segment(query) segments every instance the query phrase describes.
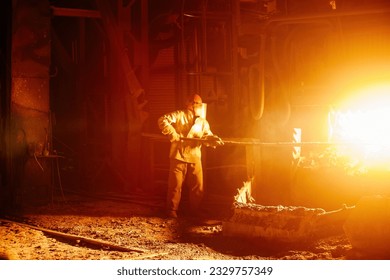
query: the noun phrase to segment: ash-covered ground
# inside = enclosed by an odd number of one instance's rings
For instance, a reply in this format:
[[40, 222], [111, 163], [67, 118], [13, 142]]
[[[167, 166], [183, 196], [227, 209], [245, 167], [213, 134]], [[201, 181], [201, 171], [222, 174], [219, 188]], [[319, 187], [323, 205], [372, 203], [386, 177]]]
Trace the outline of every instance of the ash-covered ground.
[[242, 260], [332, 260], [367, 259], [368, 257], [354, 250], [342, 229], [335, 228], [301, 242], [286, 243], [274, 241], [267, 241], [260, 238], [246, 238], [224, 235], [223, 222], [229, 220], [229, 214], [197, 219], [184, 215], [176, 219], [168, 219], [164, 217], [161, 204], [140, 198], [132, 201], [124, 201], [70, 196], [64, 201], [55, 202], [44, 206], [27, 208], [16, 214], [4, 215], [0, 221], [0, 252], [4, 258], [24, 260], [98, 260], [102, 259], [117, 260]]

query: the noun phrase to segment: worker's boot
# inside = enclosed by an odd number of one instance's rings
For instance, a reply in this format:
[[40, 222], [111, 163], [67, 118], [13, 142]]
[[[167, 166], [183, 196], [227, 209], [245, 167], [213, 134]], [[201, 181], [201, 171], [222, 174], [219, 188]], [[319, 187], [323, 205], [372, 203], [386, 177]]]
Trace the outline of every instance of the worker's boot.
[[173, 210], [169, 210], [168, 212], [167, 210], [167, 218], [172, 218], [176, 219], [178, 216], [177, 217], [177, 212]]

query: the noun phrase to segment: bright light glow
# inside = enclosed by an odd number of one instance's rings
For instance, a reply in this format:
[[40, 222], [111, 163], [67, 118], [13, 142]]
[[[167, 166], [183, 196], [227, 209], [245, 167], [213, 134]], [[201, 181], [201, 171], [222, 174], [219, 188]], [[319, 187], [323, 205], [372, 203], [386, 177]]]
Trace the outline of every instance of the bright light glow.
[[337, 111], [333, 112], [331, 116], [331, 139], [336, 142], [346, 143], [339, 146], [338, 151], [344, 155], [346, 155], [362, 162], [367, 166], [378, 166], [390, 168], [390, 85], [377, 85], [374, 87], [367, 87], [354, 94], [354, 98], [339, 105]]
[[195, 123], [191, 129], [191, 132], [196, 135], [200, 133], [202, 131], [202, 127], [201, 124], [197, 123], [196, 124]]

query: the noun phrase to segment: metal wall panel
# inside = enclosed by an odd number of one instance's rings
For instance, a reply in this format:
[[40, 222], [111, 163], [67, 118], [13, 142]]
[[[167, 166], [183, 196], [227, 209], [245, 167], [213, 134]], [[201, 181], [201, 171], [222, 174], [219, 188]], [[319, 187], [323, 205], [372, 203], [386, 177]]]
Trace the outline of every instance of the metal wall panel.
[[157, 58], [151, 68], [150, 73], [150, 78], [149, 91], [147, 94], [149, 114], [150, 112], [148, 123], [148, 130], [153, 131], [157, 131], [157, 118], [163, 114], [177, 109], [176, 98], [176, 79], [174, 53], [174, 48], [172, 47], [160, 51]]

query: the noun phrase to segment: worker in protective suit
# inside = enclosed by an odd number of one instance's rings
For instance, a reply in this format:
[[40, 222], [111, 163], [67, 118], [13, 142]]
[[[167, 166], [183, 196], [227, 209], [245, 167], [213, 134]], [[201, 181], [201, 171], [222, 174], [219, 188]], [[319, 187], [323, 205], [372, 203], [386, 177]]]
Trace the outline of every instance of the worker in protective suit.
[[195, 215], [199, 215], [199, 208], [204, 194], [202, 165], [201, 158], [201, 148], [203, 143], [209, 146], [215, 147], [223, 144], [223, 141], [212, 133], [208, 121], [204, 118], [205, 114], [202, 103], [201, 97], [197, 94], [193, 94], [188, 99], [186, 108], [183, 110], [178, 110], [161, 116], [158, 120], [158, 125], [164, 135], [168, 136], [171, 143], [169, 155], [170, 163], [166, 208], [168, 217], [172, 218], [176, 218], [181, 198], [183, 182], [186, 180], [189, 188], [189, 204], [191, 212]]

